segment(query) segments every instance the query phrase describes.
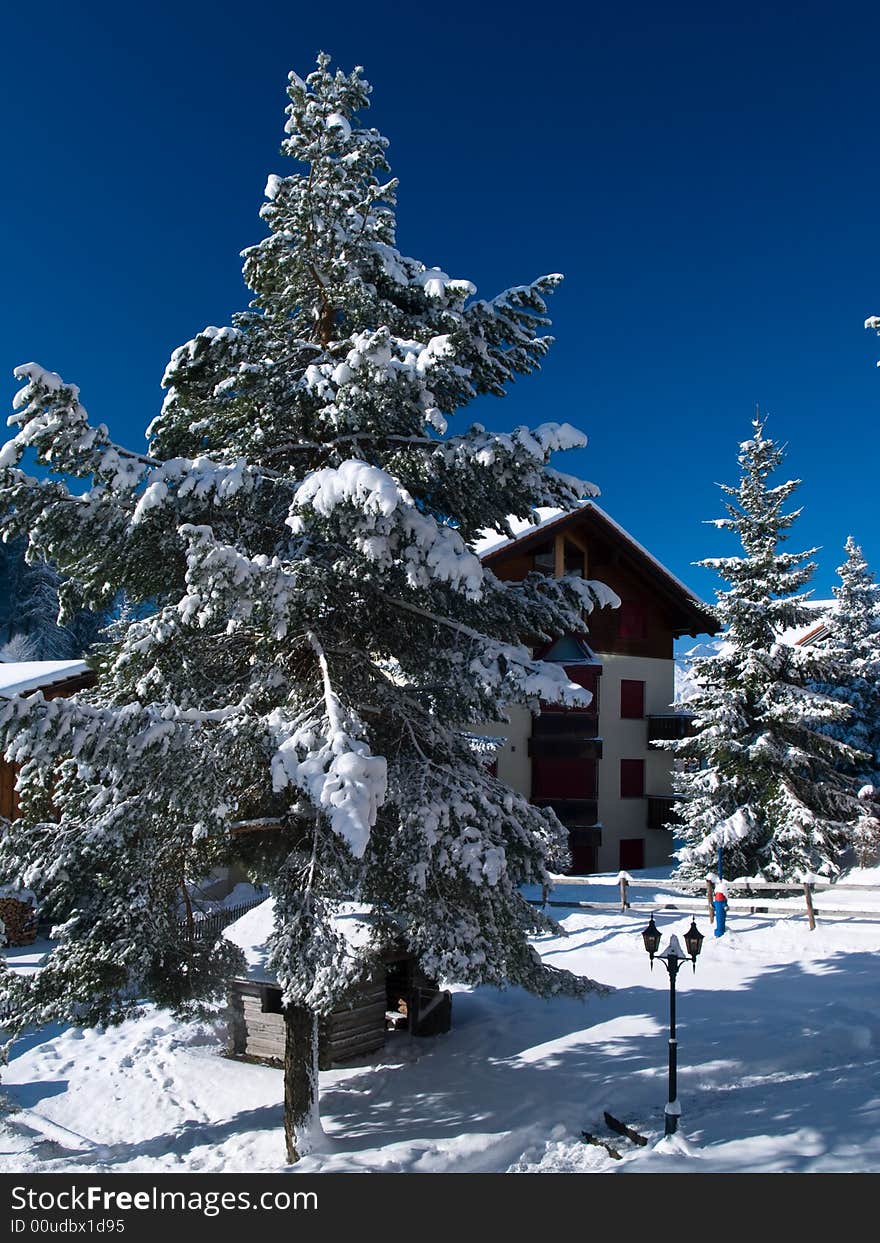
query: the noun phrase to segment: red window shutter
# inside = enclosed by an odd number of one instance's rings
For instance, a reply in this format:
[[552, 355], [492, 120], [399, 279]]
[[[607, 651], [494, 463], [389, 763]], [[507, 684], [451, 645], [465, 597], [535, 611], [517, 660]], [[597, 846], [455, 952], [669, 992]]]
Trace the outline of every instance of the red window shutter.
[[541, 707], [542, 711], [557, 712], [587, 712], [594, 715], [598, 711], [599, 685], [599, 669], [594, 665], [567, 665], [562, 667], [569, 680], [588, 690], [592, 696], [590, 703], [585, 707], [564, 706], [560, 704], [552, 704], [542, 701]]
[[18, 798], [15, 790], [16, 770], [13, 764], [0, 757], [0, 817], [8, 819], [16, 819], [18, 812]]
[[623, 601], [619, 609], [620, 623], [619, 634], [621, 638], [635, 640], [644, 640], [646, 636], [646, 615], [644, 605], [638, 601]]
[[598, 672], [596, 666], [584, 665], [563, 666], [568, 679], [589, 691], [592, 697], [590, 703], [584, 708], [570, 709], [574, 711], [585, 711], [591, 713], [596, 713], [598, 709]]
[[642, 719], [645, 714], [645, 682], [639, 680], [621, 679], [621, 701], [620, 714], [622, 719]]
[[534, 757], [532, 761], [532, 798], [582, 799], [596, 796], [596, 764], [595, 760], [553, 758], [549, 757]]
[[638, 839], [621, 839], [619, 846], [619, 865], [621, 870], [636, 870], [644, 868], [644, 838]]
[[644, 797], [645, 782], [644, 777], [644, 759], [620, 759], [620, 798], [637, 798]]

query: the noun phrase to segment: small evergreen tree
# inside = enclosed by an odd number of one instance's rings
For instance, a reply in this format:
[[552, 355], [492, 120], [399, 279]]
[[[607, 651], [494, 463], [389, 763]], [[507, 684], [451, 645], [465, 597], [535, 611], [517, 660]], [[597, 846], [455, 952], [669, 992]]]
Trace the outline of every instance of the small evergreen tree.
[[859, 866], [865, 868], [873, 866], [877, 863], [880, 852], [880, 791], [874, 785], [868, 784], [859, 789], [859, 798], [862, 805], [862, 811], [857, 821], [853, 835], [853, 846]]
[[[600, 584], [533, 574], [520, 583], [500, 582], [468, 547], [486, 527], [510, 535], [506, 515], [528, 516], [536, 505], [571, 507], [594, 488], [547, 468], [552, 452], [586, 443], [567, 423], [495, 435], [478, 426], [446, 436], [447, 419], [479, 394], [502, 395], [510, 381], [537, 368], [549, 345], [545, 300], [560, 279], [552, 275], [484, 301], [473, 286], [398, 252], [384, 138], [357, 122], [370, 90], [359, 71], [332, 74], [324, 55], [305, 82], [291, 74], [284, 153], [305, 167], [266, 185], [268, 237], [245, 253], [244, 273], [255, 301], [227, 327], [206, 329], [171, 356], [162, 411], [151, 427], [148, 455], [125, 451], [89, 422], [76, 388], [32, 363], [19, 369], [18, 434], [0, 453], [7, 532], [29, 532], [30, 546], [62, 568], [62, 605], [104, 607], [120, 593], [149, 616], [127, 615], [100, 657], [99, 685], [73, 699], [10, 701], [0, 715], [5, 742], [23, 762], [22, 817], [0, 844], [0, 855], [62, 920], [58, 944], [40, 974], [6, 981], [19, 1025], [65, 1015], [81, 1022], [119, 1018], [144, 994], [185, 1007], [218, 987], [235, 963], [229, 943], [194, 950], [181, 939], [176, 905], [189, 878], [242, 855], [275, 896], [274, 968], [283, 991], [287, 1024], [286, 1129], [289, 1160], [305, 1152], [316, 1115], [315, 1018], [329, 1011], [364, 968], [370, 945], [354, 951], [338, 931], [339, 904], [353, 899], [370, 906], [377, 937], [392, 926], [436, 977], [582, 995], [598, 985], [543, 964], [527, 938], [552, 924], [522, 899], [520, 885], [545, 881], [547, 864], [565, 857], [565, 832], [557, 820], [490, 776], [467, 728], [502, 717], [510, 703], [585, 702], [558, 666], [535, 661], [528, 646], [582, 628], [584, 611], [617, 599]], [[17, 466], [29, 446], [56, 476], [34, 480]], [[58, 471], [89, 482], [75, 498]]]
[[880, 784], [880, 584], [876, 583], [860, 548], [851, 535], [846, 542], [846, 560], [837, 570], [842, 584], [833, 588], [837, 606], [827, 619], [828, 635], [819, 643], [823, 650], [833, 657], [840, 671], [839, 680], [830, 684], [819, 684], [818, 689], [849, 706], [850, 713], [846, 720], [828, 725], [828, 732], [867, 755], [867, 762], [856, 764], [853, 775], [865, 782]]
[[851, 713], [846, 720], [828, 724], [828, 732], [860, 751], [860, 759], [848, 770], [861, 786], [860, 795], [862, 810], [854, 830], [852, 843], [860, 866], [868, 866], [876, 860], [880, 837], [875, 787], [880, 785], [880, 590], [859, 546], [850, 535], [845, 543], [846, 561], [837, 569], [842, 583], [833, 589], [837, 605], [827, 620], [828, 633], [820, 645], [834, 660], [839, 671], [837, 683], [821, 684], [816, 688], [848, 706]]
[[713, 523], [738, 534], [745, 555], [702, 560], [699, 564], [716, 570], [730, 586], [717, 592], [716, 613], [725, 630], [725, 642], [719, 654], [694, 660], [690, 674], [695, 691], [687, 706], [695, 715], [693, 736], [665, 746], [687, 764], [674, 777], [685, 845], [678, 853], [680, 876], [702, 879], [721, 847], [725, 877], [757, 875], [780, 881], [811, 873], [834, 876], [860, 810], [856, 788], [845, 770], [859, 759], [856, 750], [827, 732], [828, 723], [845, 721], [849, 708], [812, 688], [837, 681], [836, 663], [826, 652], [781, 641], [782, 632], [804, 625], [815, 615], [805, 605], [810, 593], [803, 592], [815, 569], [810, 559], [817, 550], [789, 554], [780, 547], [801, 510], [785, 511], [785, 504], [801, 481], [793, 480], [773, 486], [767, 481], [783, 460], [784, 450], [765, 435], [765, 423], [755, 416], [753, 437], [740, 445], [741, 480], [736, 487], [722, 485], [728, 516]]

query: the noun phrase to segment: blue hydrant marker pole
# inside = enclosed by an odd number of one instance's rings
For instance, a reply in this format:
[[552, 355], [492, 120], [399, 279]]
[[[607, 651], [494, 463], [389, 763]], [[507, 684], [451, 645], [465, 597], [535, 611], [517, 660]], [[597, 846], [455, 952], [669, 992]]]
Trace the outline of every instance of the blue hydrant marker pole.
[[722, 890], [717, 889], [713, 903], [715, 915], [714, 934], [716, 938], [721, 936], [725, 933], [726, 923], [727, 900]]

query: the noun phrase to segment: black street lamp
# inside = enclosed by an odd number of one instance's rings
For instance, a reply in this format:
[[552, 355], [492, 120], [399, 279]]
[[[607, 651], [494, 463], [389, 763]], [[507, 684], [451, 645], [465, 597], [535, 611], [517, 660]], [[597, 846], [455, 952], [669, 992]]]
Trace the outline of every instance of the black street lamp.
[[684, 938], [687, 953], [683, 952], [677, 936], [672, 935], [666, 948], [662, 954], [658, 954], [661, 935], [654, 922], [652, 914], [649, 925], [642, 934], [646, 950], [650, 956], [652, 969], [655, 956], [665, 963], [669, 977], [670, 985], [670, 1017], [668, 1102], [665, 1108], [665, 1136], [673, 1135], [676, 1131], [681, 1110], [677, 1097], [677, 1041], [676, 1037], [675, 984], [680, 965], [689, 958], [695, 971], [696, 959], [700, 952], [704, 938], [697, 928], [694, 919]]

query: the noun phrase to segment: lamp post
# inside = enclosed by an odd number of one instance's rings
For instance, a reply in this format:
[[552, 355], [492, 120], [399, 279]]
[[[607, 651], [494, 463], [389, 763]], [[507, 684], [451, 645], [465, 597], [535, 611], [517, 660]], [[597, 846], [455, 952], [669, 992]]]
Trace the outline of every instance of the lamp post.
[[668, 1070], [668, 1100], [665, 1110], [665, 1136], [675, 1135], [681, 1110], [677, 1097], [677, 1050], [676, 1027], [676, 978], [680, 965], [689, 958], [695, 971], [696, 962], [704, 938], [697, 928], [693, 919], [690, 928], [684, 937], [687, 953], [683, 952], [677, 936], [671, 935], [668, 945], [662, 954], [658, 954], [661, 935], [654, 922], [652, 914], [649, 925], [642, 934], [645, 948], [649, 954], [652, 968], [655, 956], [664, 962], [669, 976], [670, 986], [670, 1028]]

